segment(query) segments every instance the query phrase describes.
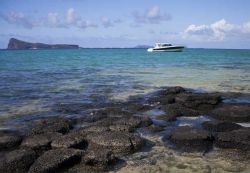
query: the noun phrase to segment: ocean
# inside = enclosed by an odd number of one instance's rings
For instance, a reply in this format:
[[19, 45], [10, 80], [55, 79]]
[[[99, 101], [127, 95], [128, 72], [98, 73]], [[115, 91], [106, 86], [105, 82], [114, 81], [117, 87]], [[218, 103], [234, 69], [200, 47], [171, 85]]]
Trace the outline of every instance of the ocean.
[[[245, 173], [250, 171], [249, 156], [245, 157], [249, 152], [239, 154], [233, 150], [226, 150], [215, 148], [207, 153], [188, 153], [173, 149], [168, 143], [166, 138], [170, 131], [179, 126], [189, 125], [199, 129], [204, 121], [211, 120], [211, 117], [202, 114], [195, 117], [178, 117], [173, 123], [156, 118], [168, 114], [165, 110], [160, 108], [156, 105], [147, 105], [145, 99], [149, 95], [167, 86], [180, 86], [192, 89], [193, 92], [229, 92], [246, 93], [244, 97], [224, 98], [224, 103], [240, 103], [243, 107], [250, 103], [250, 50], [202, 49], [186, 49], [182, 52], [168, 52], [150, 53], [143, 49], [61, 49], [59, 50], [0, 50], [0, 135], [3, 132], [29, 130], [34, 120], [57, 116], [70, 118], [77, 128], [91, 125], [102, 118], [102, 108], [111, 114], [118, 108], [121, 113], [125, 106], [143, 109], [132, 114], [138, 116], [149, 116], [152, 120], [156, 128], [160, 127], [162, 131], [156, 132], [150, 132], [143, 128], [136, 129], [136, 133], [140, 134], [146, 141], [143, 149], [138, 152], [121, 157], [125, 162], [117, 163], [116, 172], [120, 173], [133, 172], [137, 173], [166, 172], [179, 172], [183, 173], [196, 172], [240, 172]], [[245, 127], [249, 127], [249, 123], [245, 123]], [[84, 117], [91, 117], [85, 120]], [[130, 100], [134, 100], [126, 105]]]
[[113, 100], [126, 100], [129, 96], [141, 94], [153, 91], [158, 88], [164, 86], [181, 86], [194, 89], [198, 91], [217, 91], [250, 93], [250, 50], [208, 49], [186, 49], [182, 52], [168, 52], [150, 53], [143, 49], [59, 49], [55, 50], [0, 50], [0, 119], [15, 117], [19, 122], [34, 117], [41, 117], [50, 115], [54, 116], [53, 107], [55, 104], [68, 103], [83, 103], [94, 104], [100, 102], [110, 102]]

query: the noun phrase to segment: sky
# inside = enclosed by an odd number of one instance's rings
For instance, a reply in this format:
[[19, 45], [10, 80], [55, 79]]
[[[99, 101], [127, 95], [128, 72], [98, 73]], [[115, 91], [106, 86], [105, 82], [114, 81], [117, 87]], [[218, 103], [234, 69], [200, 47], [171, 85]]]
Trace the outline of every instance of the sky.
[[138, 45], [152, 45], [157, 42], [166, 42], [184, 45], [188, 47], [201, 48], [225, 48], [250, 49], [250, 0], [0, 0], [0, 48], [6, 48], [9, 40], [12, 37], [26, 41], [35, 42], [40, 42], [52, 44], [57, 43], [77, 44], [83, 47], [132, 47]]

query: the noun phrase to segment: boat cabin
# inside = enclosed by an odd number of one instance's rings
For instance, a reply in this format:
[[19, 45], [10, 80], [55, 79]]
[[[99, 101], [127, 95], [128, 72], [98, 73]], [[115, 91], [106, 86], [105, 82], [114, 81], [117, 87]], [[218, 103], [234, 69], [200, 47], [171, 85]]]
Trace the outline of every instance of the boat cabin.
[[170, 46], [172, 46], [172, 44], [166, 43], [156, 43], [155, 46], [157, 48], [165, 47]]

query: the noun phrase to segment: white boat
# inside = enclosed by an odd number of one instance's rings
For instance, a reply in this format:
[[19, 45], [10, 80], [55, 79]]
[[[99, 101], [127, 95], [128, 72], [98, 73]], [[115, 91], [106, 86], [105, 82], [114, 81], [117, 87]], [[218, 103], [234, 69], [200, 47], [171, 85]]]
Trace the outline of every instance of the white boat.
[[164, 52], [179, 52], [181, 51], [186, 47], [178, 45], [174, 45], [167, 43], [156, 43], [154, 48], [150, 48], [146, 50], [149, 52], [153, 52], [157, 51]]

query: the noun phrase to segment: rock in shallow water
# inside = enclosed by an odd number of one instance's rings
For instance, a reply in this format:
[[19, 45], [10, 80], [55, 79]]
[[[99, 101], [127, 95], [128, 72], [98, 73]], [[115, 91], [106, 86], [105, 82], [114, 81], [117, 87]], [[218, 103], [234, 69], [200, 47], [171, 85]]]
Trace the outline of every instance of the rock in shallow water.
[[91, 167], [93, 168], [91, 169], [103, 170], [107, 170], [111, 168], [115, 163], [116, 162], [116, 158], [113, 153], [112, 151], [105, 149], [91, 149], [87, 151], [82, 158], [82, 162], [87, 165]]
[[199, 116], [200, 114], [198, 110], [197, 112], [197, 110], [185, 107], [183, 105], [176, 103], [178, 104], [173, 104], [167, 105], [162, 107], [163, 110], [167, 113], [165, 117], [166, 117], [165, 119], [169, 121], [175, 121], [177, 117], [183, 116], [192, 117]]
[[234, 104], [236, 105], [230, 104], [225, 104], [217, 108], [212, 111], [211, 116], [215, 118], [215, 119], [227, 121], [234, 122], [250, 122], [250, 105], [248, 104]]
[[210, 149], [211, 148], [213, 139], [209, 132], [206, 131], [201, 129], [197, 129], [189, 126], [181, 126], [179, 127], [178, 127], [170, 133], [169, 140], [178, 147], [189, 150], [206, 151]]
[[11, 149], [16, 147], [21, 143], [22, 139], [20, 136], [9, 134], [4, 134], [0, 136], [0, 150], [2, 150]]
[[97, 122], [93, 124], [99, 126], [104, 126], [108, 127], [113, 125], [118, 126], [118, 125], [127, 126], [131, 128], [135, 128], [144, 127], [151, 125], [153, 123], [151, 119], [150, 118], [145, 116], [146, 117], [132, 116], [126, 116], [122, 117], [112, 117], [106, 118]]
[[82, 151], [81, 150], [73, 149], [54, 149], [56, 150], [51, 150], [46, 152], [42, 155], [33, 163], [28, 172], [31, 173], [45, 173], [58, 172], [64, 169], [66, 169], [72, 166], [77, 163], [79, 163], [82, 155]]
[[50, 143], [51, 145], [52, 140], [54, 140], [59, 137], [63, 135], [62, 134], [54, 132], [50, 132], [48, 133], [42, 134], [31, 136], [28, 137], [24, 139], [21, 145], [21, 147], [28, 148], [35, 150], [39, 155], [43, 152], [47, 150], [51, 149]]
[[21, 149], [19, 150], [15, 150], [5, 154], [1, 159], [0, 157], [0, 172], [5, 173], [26, 173], [28, 170], [30, 166], [34, 161], [36, 157], [36, 155], [34, 151], [25, 149]]
[[72, 128], [72, 124], [71, 123], [68, 119], [56, 117], [51, 118], [38, 120], [36, 120], [33, 122], [32, 123], [33, 128], [31, 130], [30, 135], [39, 134], [50, 132], [58, 132], [63, 134], [68, 133], [71, 128]]
[[221, 132], [216, 136], [215, 141], [216, 146], [223, 148], [231, 148], [243, 150], [249, 150], [250, 148], [250, 128], [241, 128], [241, 129], [230, 131], [232, 132]]
[[93, 133], [88, 135], [87, 136], [87, 140], [89, 141], [89, 145], [92, 147], [109, 149], [115, 153], [120, 154], [125, 154], [133, 152], [137, 150], [141, 147], [142, 147], [144, 143], [144, 139], [141, 138], [138, 134], [134, 134], [123, 132], [116, 132], [108, 131], [106, 132]]
[[51, 146], [54, 148], [69, 148], [84, 149], [86, 148], [88, 144], [86, 140], [86, 136], [83, 133], [75, 131], [67, 134], [56, 139], [51, 143]]
[[198, 109], [207, 108], [212, 108], [214, 104], [215, 105], [216, 105], [221, 102], [221, 98], [220, 95], [212, 93], [184, 93], [179, 95], [175, 98], [176, 102], [180, 103], [187, 107], [192, 108]]
[[243, 127], [235, 123], [222, 121], [206, 121], [202, 123], [203, 128], [209, 131], [214, 132], [225, 132], [235, 130], [242, 128]]

